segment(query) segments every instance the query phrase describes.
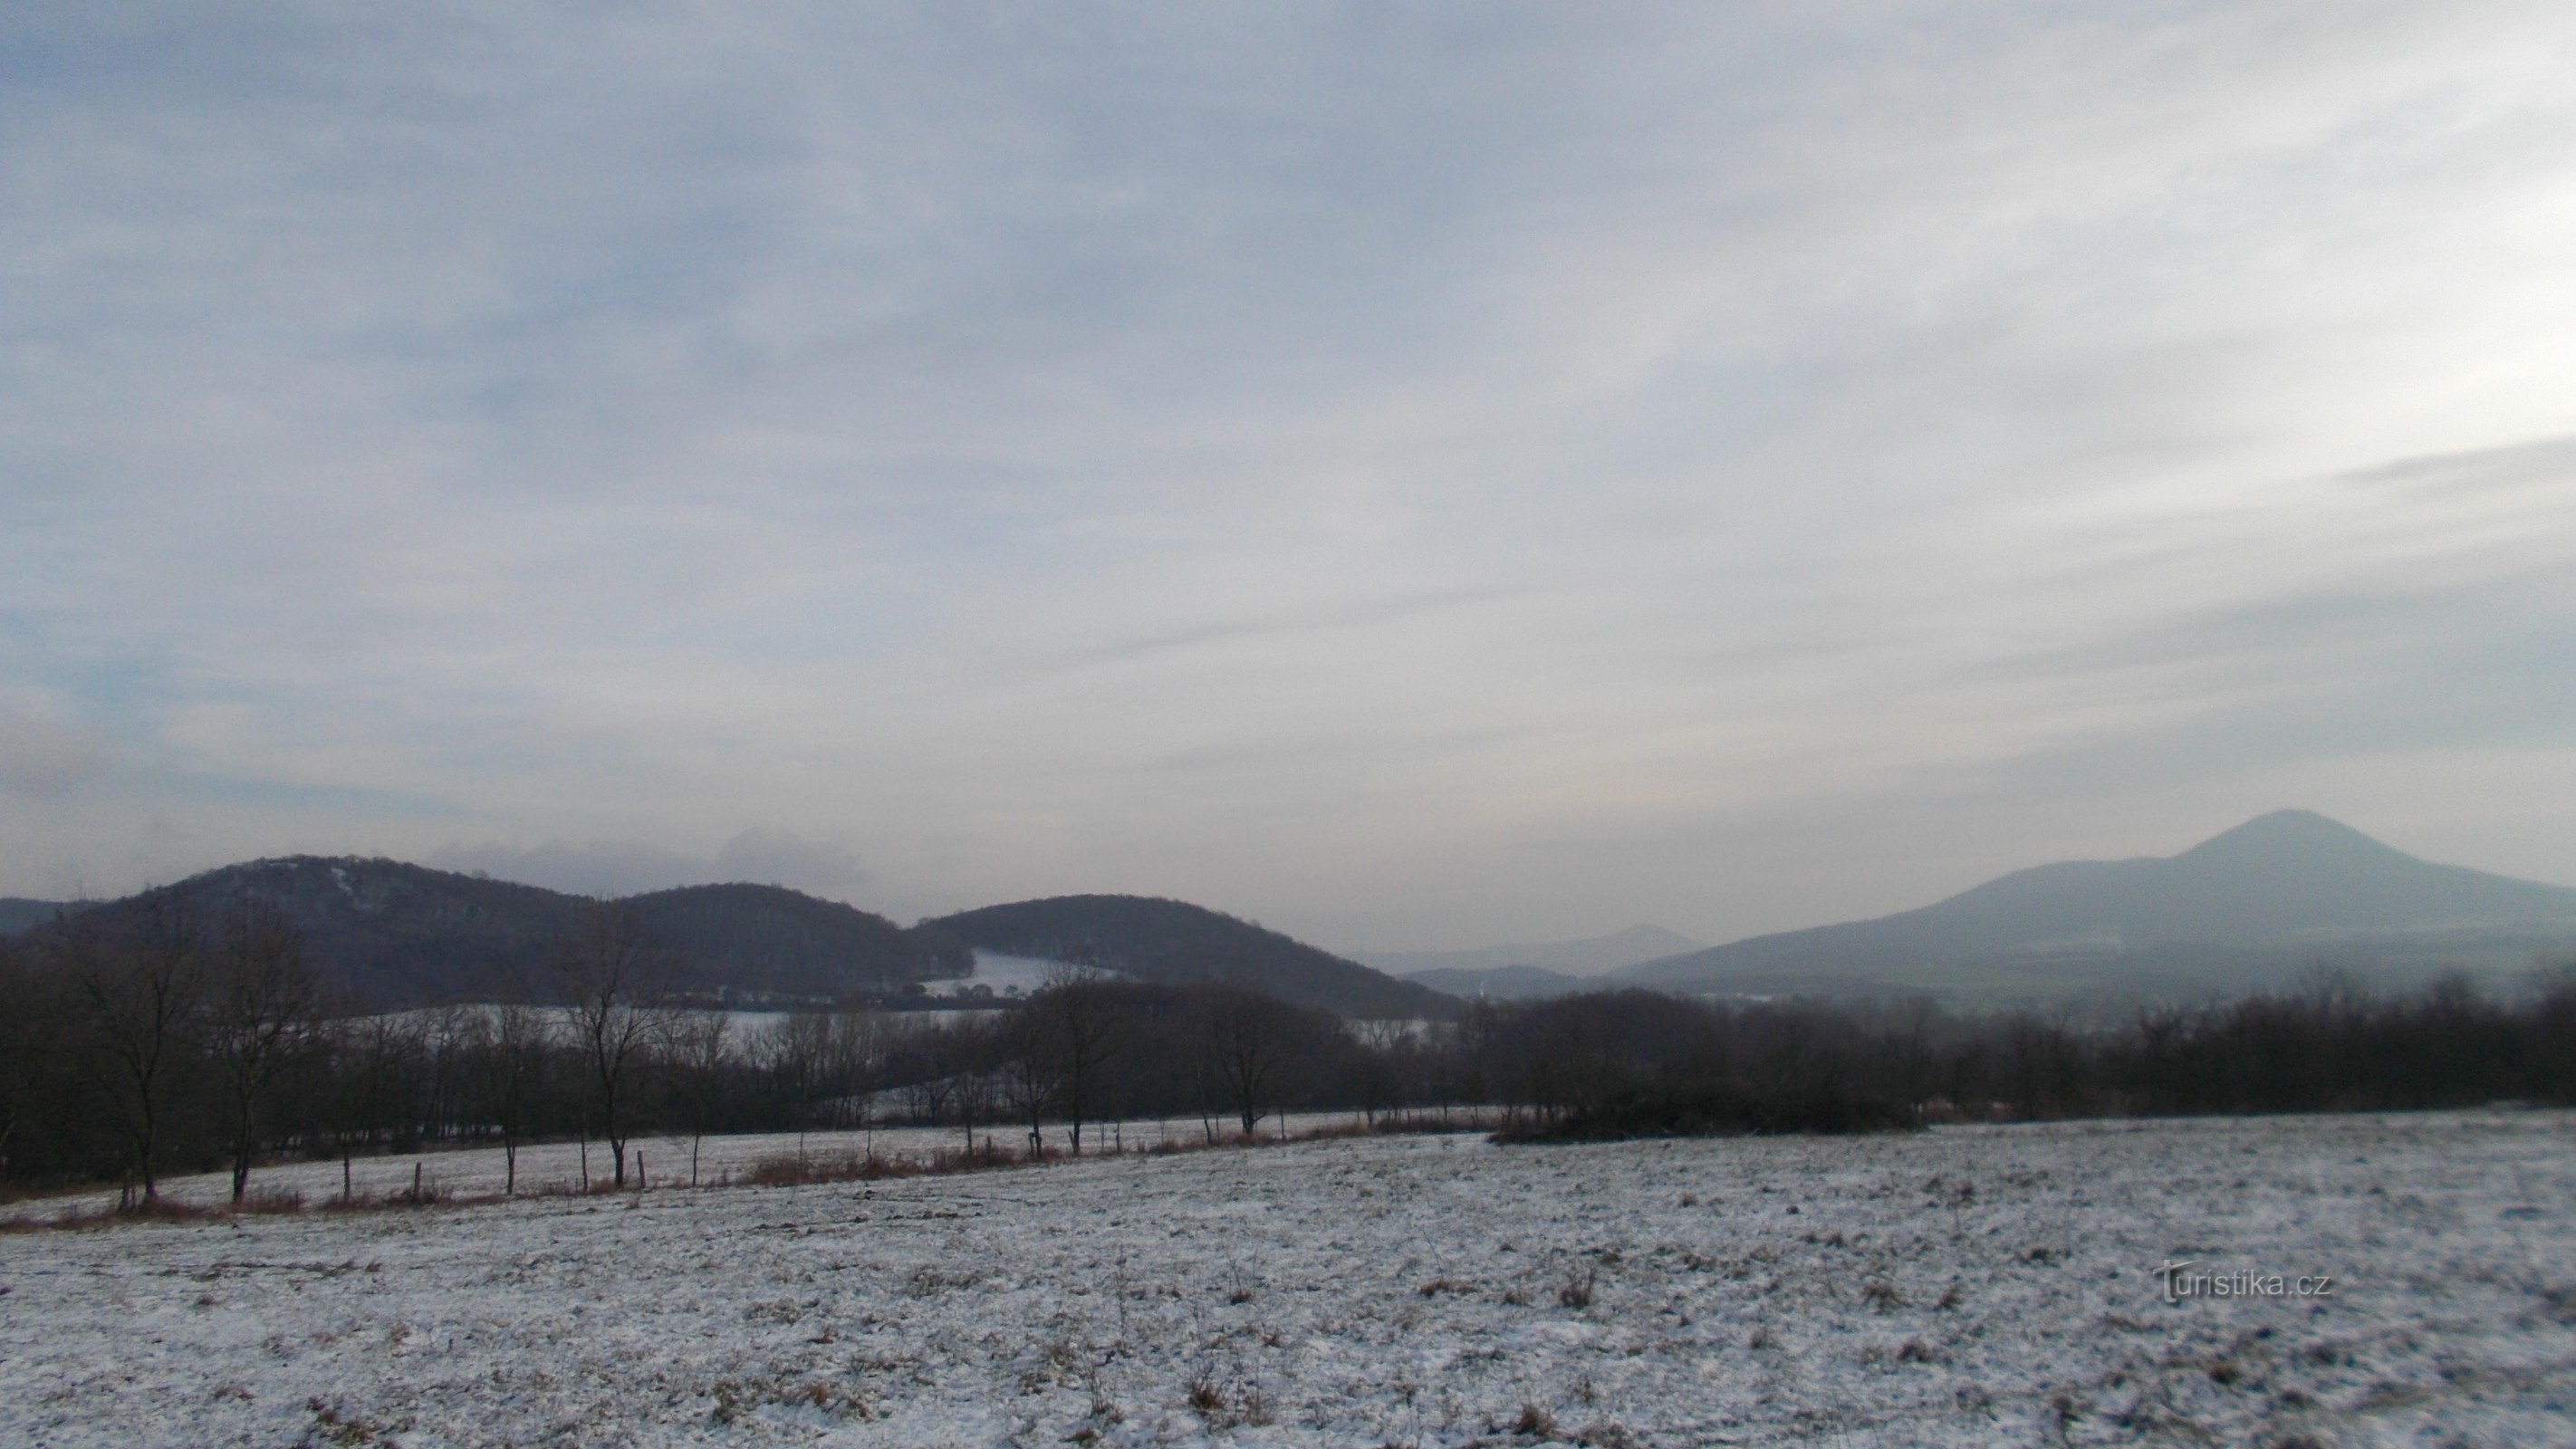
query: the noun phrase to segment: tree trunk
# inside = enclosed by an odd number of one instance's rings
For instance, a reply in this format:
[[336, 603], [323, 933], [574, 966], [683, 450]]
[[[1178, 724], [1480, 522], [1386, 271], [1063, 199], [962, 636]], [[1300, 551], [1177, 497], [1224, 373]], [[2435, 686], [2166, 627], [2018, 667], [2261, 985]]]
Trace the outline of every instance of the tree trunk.
[[138, 1165], [143, 1187], [142, 1202], [147, 1205], [157, 1201], [157, 1178], [155, 1160], [157, 1124], [153, 1103], [154, 1091], [147, 1077], [141, 1095], [139, 1140], [137, 1144]]
[[235, 1103], [235, 1119], [231, 1158], [231, 1202], [236, 1211], [244, 1204], [253, 1153], [253, 1103], [247, 1092], [237, 1095]]

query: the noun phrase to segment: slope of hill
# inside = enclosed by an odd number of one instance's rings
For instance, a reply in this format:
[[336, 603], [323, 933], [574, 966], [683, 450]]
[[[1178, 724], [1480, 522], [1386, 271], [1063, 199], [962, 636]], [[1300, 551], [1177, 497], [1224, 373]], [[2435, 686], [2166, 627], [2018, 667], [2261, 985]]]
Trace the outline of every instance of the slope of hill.
[[1767, 992], [1893, 988], [1943, 990], [1971, 996], [2055, 996], [2098, 987], [2173, 990], [2242, 985], [2321, 959], [2398, 971], [2527, 964], [2533, 953], [2576, 941], [2576, 890], [2422, 861], [2315, 813], [2289, 809], [2257, 818], [2174, 857], [2052, 864], [2016, 872], [1921, 909], [1881, 918], [1764, 936], [1640, 965], [1617, 974], [1623, 982], [1694, 991]]
[[[362, 1006], [379, 1009], [483, 997], [515, 980], [542, 994], [551, 980], [551, 953], [589, 903], [583, 898], [544, 889], [378, 859], [294, 857], [227, 866], [136, 896], [87, 908], [114, 923], [171, 904], [197, 922], [211, 922], [251, 899], [281, 907], [303, 933], [307, 955], [324, 977]], [[966, 970], [963, 949], [848, 906], [769, 886], [708, 886], [652, 893], [628, 901], [677, 990], [741, 1002], [834, 998]]]
[[995, 905], [921, 923], [976, 948], [1108, 968], [1141, 980], [1166, 984], [1225, 981], [1257, 989], [1295, 1004], [1318, 1007], [1361, 1018], [1401, 1018], [1449, 1015], [1456, 1003], [1421, 985], [1406, 982], [1237, 918], [1179, 901], [1123, 895], [1080, 895]]
[[1653, 925], [1639, 925], [1606, 936], [1541, 944], [1510, 944], [1464, 950], [1354, 953], [1357, 960], [1398, 977], [1421, 978], [1434, 971], [1486, 972], [1505, 967], [1533, 967], [1570, 976], [1587, 976], [1702, 949], [1704, 944]]
[[762, 996], [830, 1000], [858, 991], [882, 991], [913, 981], [966, 975], [972, 968], [971, 954], [961, 942], [932, 933], [908, 931], [884, 917], [775, 885], [721, 884], [678, 888], [627, 898], [650, 939], [676, 960], [681, 989], [744, 1000]]
[[1580, 993], [1597, 987], [1595, 980], [1534, 966], [1512, 965], [1478, 968], [1434, 968], [1410, 973], [1401, 978], [1463, 999], [1512, 1000], [1535, 1000]]
[[61, 903], [21, 898], [0, 897], [0, 936], [13, 935], [27, 931], [50, 920], [61, 907]]

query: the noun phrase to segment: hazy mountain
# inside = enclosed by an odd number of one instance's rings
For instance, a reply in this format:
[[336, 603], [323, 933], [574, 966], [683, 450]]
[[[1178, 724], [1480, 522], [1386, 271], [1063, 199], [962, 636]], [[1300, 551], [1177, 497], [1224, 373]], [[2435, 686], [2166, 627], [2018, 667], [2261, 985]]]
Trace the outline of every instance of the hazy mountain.
[[1513, 965], [1479, 968], [1436, 968], [1414, 972], [1402, 978], [1463, 999], [1534, 1000], [1579, 993], [1597, 987], [1595, 980], [1534, 966]]
[[2321, 960], [2396, 971], [2528, 964], [2534, 953], [2576, 943], [2576, 890], [2422, 861], [2311, 811], [2287, 810], [2259, 817], [2174, 857], [2055, 864], [2019, 871], [1924, 908], [1882, 918], [1764, 936], [1639, 965], [1617, 973], [1622, 982], [1698, 991], [1766, 992], [1895, 988], [1945, 990], [1967, 995], [2048, 996], [2089, 989], [2231, 986]]
[[1702, 949], [1703, 943], [1656, 926], [1638, 925], [1610, 935], [1544, 944], [1512, 944], [1450, 951], [1355, 953], [1355, 959], [1399, 977], [1422, 978], [1434, 971], [1488, 972], [1503, 967], [1538, 967], [1550, 973], [1587, 976]]
[[0, 936], [17, 934], [50, 920], [61, 907], [60, 903], [22, 898], [0, 897]]
[[1108, 968], [1139, 980], [1168, 984], [1223, 980], [1254, 988], [1291, 1002], [1365, 1019], [1448, 1015], [1457, 1003], [1425, 987], [1393, 977], [1240, 919], [1180, 901], [1123, 895], [1077, 895], [991, 906], [921, 923], [979, 949]]
[[[381, 859], [293, 857], [227, 866], [133, 897], [86, 908], [115, 920], [131, 920], [157, 904], [176, 903], [196, 922], [212, 923], [245, 900], [266, 900], [282, 908], [303, 932], [308, 957], [325, 976], [364, 1005], [383, 1008], [489, 996], [499, 982], [518, 978], [542, 992], [550, 978], [550, 953], [588, 904], [584, 897]], [[682, 888], [628, 899], [646, 934], [667, 960], [670, 984], [682, 991], [740, 1001], [829, 999], [967, 971], [965, 948], [932, 934], [909, 932], [882, 917], [775, 886], [727, 885]]]

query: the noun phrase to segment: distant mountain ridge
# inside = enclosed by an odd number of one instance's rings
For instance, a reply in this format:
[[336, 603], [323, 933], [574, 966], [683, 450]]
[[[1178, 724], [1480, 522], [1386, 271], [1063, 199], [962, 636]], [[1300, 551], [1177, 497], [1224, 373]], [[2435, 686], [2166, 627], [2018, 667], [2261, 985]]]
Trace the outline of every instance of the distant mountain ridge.
[[996, 905], [923, 922], [923, 926], [980, 949], [1111, 969], [1140, 980], [1171, 985], [1217, 980], [1246, 986], [1298, 1005], [1317, 1007], [1358, 1018], [1405, 1018], [1449, 1015], [1457, 1004], [1441, 994], [1240, 919], [1185, 902], [1127, 895], [1076, 895]]
[[1414, 972], [1402, 978], [1462, 999], [1503, 1000], [1541, 1000], [1599, 989], [1599, 980], [1524, 964], [1483, 968], [1436, 968]]
[[1642, 964], [1615, 974], [1622, 983], [1689, 991], [1761, 993], [1812, 989], [1941, 988], [1973, 980], [1985, 991], [2144, 982], [2221, 983], [2244, 972], [2289, 968], [2328, 956], [2361, 964], [2438, 966], [2445, 960], [2503, 960], [2576, 937], [2576, 890], [2426, 862], [2309, 810], [2284, 810], [2258, 817], [2173, 857], [2051, 864], [2015, 872], [1929, 906], [1881, 918], [1768, 935]]
[[1706, 944], [1656, 926], [1642, 924], [1604, 936], [1540, 944], [1510, 944], [1459, 950], [1401, 952], [1375, 951], [1354, 953], [1354, 959], [1399, 977], [1418, 978], [1435, 971], [1488, 972], [1501, 968], [1531, 967], [1570, 977], [1587, 976], [1702, 949]]
[[[197, 922], [212, 923], [247, 901], [265, 901], [283, 910], [303, 934], [307, 956], [324, 978], [360, 1005], [374, 1010], [486, 998], [509, 981], [541, 994], [551, 985], [552, 952], [591, 903], [581, 896], [383, 859], [290, 857], [226, 866], [124, 899], [79, 908], [114, 923], [164, 904], [176, 905]], [[780, 887], [743, 884], [684, 887], [624, 899], [666, 965], [669, 987], [694, 996], [750, 1004], [830, 1000], [899, 988], [905, 982], [964, 974], [971, 964], [963, 946], [931, 933], [908, 931], [883, 917]]]
[[[1406, 980], [1231, 916], [1179, 901], [1124, 895], [1069, 896], [992, 906], [903, 927], [881, 916], [772, 885], [710, 885], [653, 892], [624, 901], [673, 963], [677, 990], [745, 1005], [840, 1000], [968, 974], [972, 948], [1095, 965], [1154, 982], [1230, 981], [1357, 1018], [1453, 1015], [1459, 998], [1523, 999], [1616, 985], [1729, 995], [1924, 991], [1975, 1001], [2246, 989], [2320, 960], [2393, 975], [2525, 967], [2541, 956], [2576, 958], [2576, 889], [2423, 861], [2308, 810], [2262, 815], [2173, 857], [2061, 863], [2017, 871], [1916, 911], [1675, 952], [1588, 978], [1577, 972], [1677, 937], [1648, 925], [1585, 941], [1435, 953], [1375, 953], [1378, 963], [1416, 963]], [[116, 920], [167, 902], [208, 923], [247, 899], [274, 901], [300, 926], [316, 967], [361, 1006], [382, 1009], [485, 997], [506, 978], [546, 987], [552, 950], [590, 903], [585, 897], [387, 860], [302, 856], [231, 865], [115, 902], [71, 904], [0, 898], [0, 935], [43, 931], [64, 910]]]

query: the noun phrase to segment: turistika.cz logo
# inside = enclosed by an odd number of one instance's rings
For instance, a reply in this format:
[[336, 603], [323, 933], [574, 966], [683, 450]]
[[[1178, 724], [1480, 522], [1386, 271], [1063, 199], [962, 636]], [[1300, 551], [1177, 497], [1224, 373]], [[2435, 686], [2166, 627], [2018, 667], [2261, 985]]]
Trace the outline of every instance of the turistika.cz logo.
[[2336, 1280], [2333, 1274], [2286, 1275], [2247, 1269], [2227, 1272], [2189, 1271], [2198, 1266], [2198, 1260], [2168, 1260], [2150, 1271], [2162, 1281], [2162, 1299], [2170, 1305], [2197, 1298], [2318, 1298], [2335, 1296]]

